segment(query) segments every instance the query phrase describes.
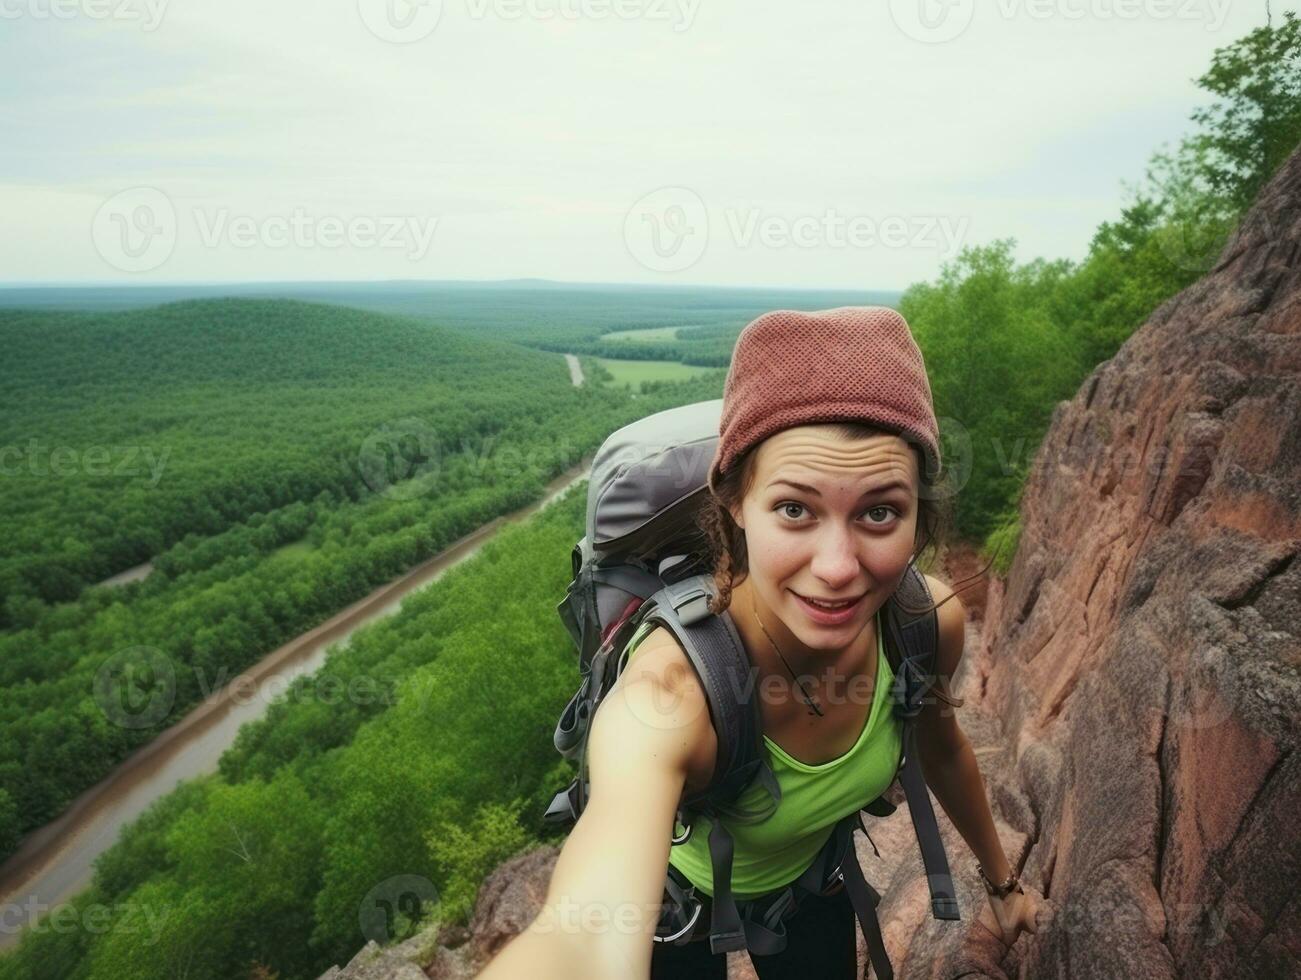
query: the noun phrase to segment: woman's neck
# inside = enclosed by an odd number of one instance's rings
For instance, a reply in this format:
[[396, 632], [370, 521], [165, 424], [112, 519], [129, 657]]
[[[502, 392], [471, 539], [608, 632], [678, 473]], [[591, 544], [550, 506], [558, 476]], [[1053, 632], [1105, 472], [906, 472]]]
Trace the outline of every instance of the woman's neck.
[[[778, 676], [793, 684], [791, 672], [802, 678], [813, 678], [820, 687], [829, 675], [843, 683], [862, 672], [877, 644], [875, 612], [866, 626], [847, 646], [839, 649], [810, 649], [798, 640], [775, 613], [766, 609], [753, 590], [748, 576], [735, 583], [728, 610], [752, 661], [759, 671], [759, 682], [770, 676]], [[781, 658], [773, 651], [773, 641], [781, 651]]]

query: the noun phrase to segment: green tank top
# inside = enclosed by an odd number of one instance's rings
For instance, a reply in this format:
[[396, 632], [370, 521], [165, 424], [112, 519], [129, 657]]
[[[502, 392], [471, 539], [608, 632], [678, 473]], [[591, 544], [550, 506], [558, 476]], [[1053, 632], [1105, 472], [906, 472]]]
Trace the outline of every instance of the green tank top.
[[[894, 678], [883, 645], [879, 611], [876, 620], [878, 643], [877, 674], [870, 713], [856, 743], [846, 754], [819, 765], [810, 765], [793, 758], [765, 734], [763, 738], [783, 797], [774, 812], [762, 822], [742, 826], [725, 821], [734, 838], [732, 892], [738, 902], [755, 898], [793, 881], [809, 866], [841, 818], [862, 808], [882, 793], [894, 779], [902, 748], [902, 724], [889, 706], [888, 691]], [[708, 844], [712, 821], [701, 816], [688, 841], [671, 847], [669, 861], [700, 891], [712, 897], [712, 868]], [[762, 807], [768, 796], [760, 785], [752, 783], [738, 801], [748, 807]], [[629, 662], [641, 640], [655, 627], [648, 622], [639, 627], [627, 644]], [[675, 835], [684, 829], [675, 823]]]

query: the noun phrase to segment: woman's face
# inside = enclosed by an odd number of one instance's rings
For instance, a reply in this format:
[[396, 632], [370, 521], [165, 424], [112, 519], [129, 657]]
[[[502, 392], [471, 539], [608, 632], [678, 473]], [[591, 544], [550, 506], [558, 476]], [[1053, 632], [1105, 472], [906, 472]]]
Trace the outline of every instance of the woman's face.
[[[828, 426], [808, 425], [783, 430], [766, 439], [756, 452], [754, 479], [735, 519], [745, 532], [748, 557], [748, 584], [766, 624], [777, 618], [791, 651], [815, 656], [845, 649], [860, 635], [901, 580], [914, 549], [919, 478], [916, 456], [907, 442], [894, 434], [879, 434], [848, 441], [833, 434]], [[845, 623], [820, 623], [798, 596], [833, 600], [865, 596]], [[786, 480], [812, 488], [804, 491]]]

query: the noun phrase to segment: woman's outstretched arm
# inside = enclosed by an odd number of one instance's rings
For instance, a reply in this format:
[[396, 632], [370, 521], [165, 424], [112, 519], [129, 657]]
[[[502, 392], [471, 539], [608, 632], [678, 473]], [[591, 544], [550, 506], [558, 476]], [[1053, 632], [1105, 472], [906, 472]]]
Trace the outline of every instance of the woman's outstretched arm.
[[524, 932], [507, 944], [479, 975], [480, 980], [575, 980], [649, 977], [654, 933], [659, 918], [675, 816], [686, 778], [692, 745], [699, 744], [700, 726], [710, 721], [701, 692], [645, 670], [625, 672], [601, 703], [593, 720], [588, 745], [590, 800], [566, 840], [552, 875], [542, 911]]

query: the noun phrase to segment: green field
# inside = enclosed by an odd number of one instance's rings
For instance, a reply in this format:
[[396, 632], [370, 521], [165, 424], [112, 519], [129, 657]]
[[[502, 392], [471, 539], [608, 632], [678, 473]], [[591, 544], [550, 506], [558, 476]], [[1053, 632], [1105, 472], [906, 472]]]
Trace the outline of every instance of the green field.
[[677, 330], [686, 329], [686, 326], [669, 326], [667, 327], [659, 327], [616, 331], [603, 334], [600, 339], [606, 341], [671, 341], [676, 339]]
[[614, 376], [607, 384], [617, 387], [627, 385], [639, 393], [646, 382], [670, 381], [675, 382], [695, 378], [708, 373], [714, 369], [685, 365], [670, 361], [656, 361], [624, 360], [605, 358], [596, 358], [597, 362]]
[[313, 546], [310, 541], [303, 539], [288, 543], [276, 549], [270, 553], [272, 556], [293, 557], [301, 557], [306, 555], [313, 551]]

